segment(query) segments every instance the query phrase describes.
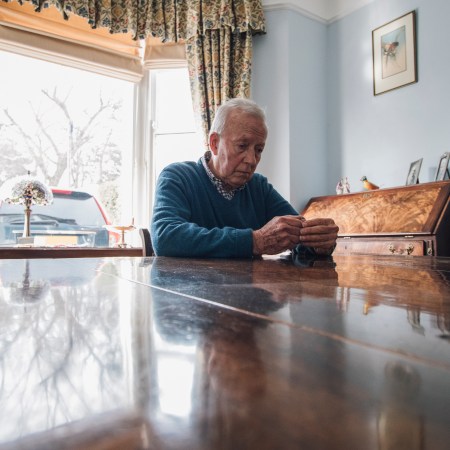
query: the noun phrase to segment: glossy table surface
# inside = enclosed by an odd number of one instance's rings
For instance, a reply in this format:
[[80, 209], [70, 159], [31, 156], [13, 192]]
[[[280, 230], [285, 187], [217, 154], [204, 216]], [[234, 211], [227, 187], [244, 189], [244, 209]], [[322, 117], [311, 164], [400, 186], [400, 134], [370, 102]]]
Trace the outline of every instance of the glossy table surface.
[[235, 260], [156, 258], [13, 259], [0, 261], [0, 449], [341, 449], [448, 449], [450, 444], [450, 258], [412, 257], [336, 256], [332, 259], [303, 262], [286, 256], [254, 260]]

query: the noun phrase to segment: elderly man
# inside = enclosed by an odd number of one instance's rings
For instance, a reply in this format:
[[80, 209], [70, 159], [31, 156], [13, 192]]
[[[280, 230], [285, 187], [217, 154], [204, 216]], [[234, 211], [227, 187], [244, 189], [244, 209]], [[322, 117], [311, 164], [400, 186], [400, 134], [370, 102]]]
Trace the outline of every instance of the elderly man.
[[158, 256], [206, 257], [252, 257], [264, 254], [276, 254], [293, 249], [311, 254], [330, 255], [335, 247], [338, 228], [332, 219], [321, 218], [306, 220], [274, 189], [264, 176], [255, 172], [263, 152], [267, 136], [267, 127], [263, 110], [255, 103], [247, 99], [232, 99], [218, 108], [209, 135], [209, 151], [197, 162], [172, 163], [162, 171], [157, 184], [151, 230], [154, 249]]

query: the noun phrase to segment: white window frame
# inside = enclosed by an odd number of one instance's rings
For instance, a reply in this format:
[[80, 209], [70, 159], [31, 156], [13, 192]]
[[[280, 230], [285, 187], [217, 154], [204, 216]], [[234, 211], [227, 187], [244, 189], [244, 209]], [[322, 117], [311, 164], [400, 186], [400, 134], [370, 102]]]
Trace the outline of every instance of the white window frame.
[[146, 224], [145, 219], [149, 228], [153, 208], [155, 172], [154, 167], [154, 135], [155, 107], [154, 82], [152, 84], [152, 71], [156, 70], [167, 69], [188, 68], [187, 61], [177, 60], [162, 60], [158, 61], [145, 62], [144, 70], [144, 74], [143, 78], [139, 84], [137, 90], [136, 112], [137, 116], [135, 123], [139, 123], [135, 128], [135, 139], [136, 139], [134, 151], [135, 161], [134, 165], [136, 169], [133, 175], [133, 179], [140, 182], [132, 188], [135, 195], [133, 206], [138, 223]]

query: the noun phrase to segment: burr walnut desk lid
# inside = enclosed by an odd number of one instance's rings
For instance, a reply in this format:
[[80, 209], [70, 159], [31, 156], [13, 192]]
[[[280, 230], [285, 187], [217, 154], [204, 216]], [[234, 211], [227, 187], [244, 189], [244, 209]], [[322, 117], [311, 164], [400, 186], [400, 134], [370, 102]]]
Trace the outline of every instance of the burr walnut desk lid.
[[448, 224], [450, 181], [444, 181], [419, 184], [415, 185], [332, 196], [315, 197], [310, 200], [302, 214], [309, 219], [316, 217], [332, 217], [339, 226], [339, 236], [379, 236], [412, 234], [416, 235], [435, 234]]

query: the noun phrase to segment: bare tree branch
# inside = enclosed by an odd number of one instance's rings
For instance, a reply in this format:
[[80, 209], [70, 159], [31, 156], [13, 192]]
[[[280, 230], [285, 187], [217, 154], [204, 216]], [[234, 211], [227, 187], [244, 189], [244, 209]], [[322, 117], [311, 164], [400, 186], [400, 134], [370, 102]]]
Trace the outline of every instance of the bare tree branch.
[[[0, 131], [3, 135], [6, 129], [14, 129], [21, 144], [16, 154], [18, 160], [20, 154], [29, 156], [35, 169], [44, 175], [48, 183], [55, 186], [59, 185], [64, 175], [70, 170], [70, 177], [73, 187], [77, 187], [84, 180], [90, 183], [94, 183], [100, 180], [109, 180], [116, 175], [117, 171], [109, 164], [103, 164], [104, 160], [117, 160], [117, 145], [113, 142], [115, 114], [120, 108], [121, 103], [109, 100], [105, 101], [100, 94], [96, 108], [86, 111], [86, 118], [75, 117], [70, 108], [70, 90], [63, 95], [55, 87], [54, 91], [41, 90], [43, 97], [59, 112], [55, 116], [55, 109], [46, 111], [36, 110], [31, 106], [34, 124], [29, 124], [14, 117], [7, 109], [3, 110], [8, 121], [0, 124]], [[0, 156], [0, 166], [5, 159]], [[36, 130], [32, 131], [34, 125]]]

